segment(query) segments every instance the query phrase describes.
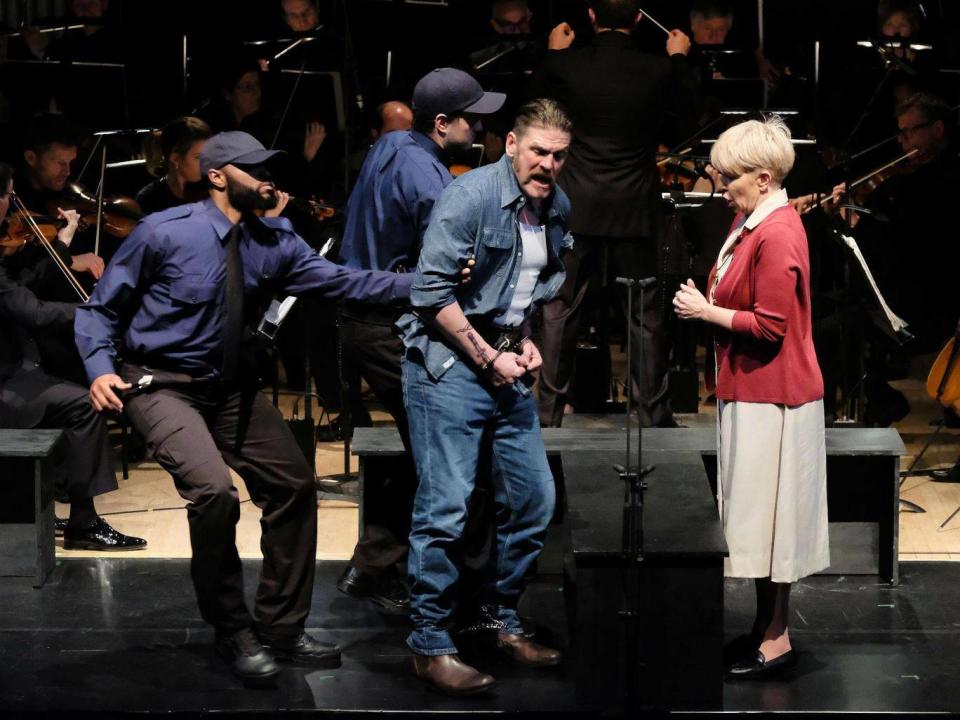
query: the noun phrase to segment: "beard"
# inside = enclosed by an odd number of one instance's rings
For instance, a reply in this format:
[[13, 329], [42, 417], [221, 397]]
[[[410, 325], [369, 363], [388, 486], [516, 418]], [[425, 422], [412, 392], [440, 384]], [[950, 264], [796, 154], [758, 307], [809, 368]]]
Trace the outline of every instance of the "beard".
[[278, 198], [275, 191], [267, 195], [263, 195], [256, 189], [248, 187], [227, 178], [227, 196], [231, 205], [242, 213], [247, 213], [257, 211], [266, 211], [275, 208], [278, 202]]

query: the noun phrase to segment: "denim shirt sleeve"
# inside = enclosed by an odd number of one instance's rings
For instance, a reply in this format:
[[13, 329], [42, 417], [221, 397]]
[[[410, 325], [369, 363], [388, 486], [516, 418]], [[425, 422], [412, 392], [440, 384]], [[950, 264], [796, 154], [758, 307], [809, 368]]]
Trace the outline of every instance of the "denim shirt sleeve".
[[74, 325], [76, 343], [90, 382], [100, 376], [116, 372], [117, 349], [123, 334], [123, 323], [145, 271], [152, 267], [156, 259], [155, 240], [155, 230], [151, 225], [141, 222], [120, 246], [108, 265], [89, 300], [77, 308]]
[[473, 254], [481, 212], [479, 193], [464, 185], [450, 185], [440, 196], [435, 206], [425, 235], [420, 258], [411, 290], [410, 298], [412, 307], [440, 309], [449, 305], [457, 300], [455, 292], [460, 284], [460, 272]]

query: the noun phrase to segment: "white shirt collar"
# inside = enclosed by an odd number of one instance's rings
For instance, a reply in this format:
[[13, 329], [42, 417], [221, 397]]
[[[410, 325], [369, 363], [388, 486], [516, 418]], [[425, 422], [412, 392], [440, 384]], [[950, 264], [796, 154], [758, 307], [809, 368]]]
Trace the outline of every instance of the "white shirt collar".
[[773, 212], [778, 209], [788, 204], [788, 197], [786, 189], [781, 188], [760, 202], [744, 223], [743, 227], [749, 230], [753, 229]]

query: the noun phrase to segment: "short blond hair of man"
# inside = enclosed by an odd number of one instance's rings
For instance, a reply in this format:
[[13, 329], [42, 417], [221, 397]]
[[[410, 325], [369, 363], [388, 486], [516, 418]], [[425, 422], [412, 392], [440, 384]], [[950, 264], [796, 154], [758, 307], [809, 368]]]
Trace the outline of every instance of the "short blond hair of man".
[[760, 120], [749, 120], [733, 126], [722, 133], [710, 152], [710, 164], [723, 175], [733, 178], [755, 170], [768, 170], [774, 183], [780, 185], [793, 167], [795, 160], [795, 153], [789, 129], [780, 116], [770, 116]]

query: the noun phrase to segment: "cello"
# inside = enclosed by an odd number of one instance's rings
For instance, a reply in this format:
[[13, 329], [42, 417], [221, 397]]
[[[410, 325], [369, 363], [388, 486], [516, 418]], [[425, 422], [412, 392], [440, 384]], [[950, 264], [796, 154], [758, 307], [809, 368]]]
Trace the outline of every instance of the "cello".
[[928, 395], [944, 408], [960, 414], [960, 321], [958, 323], [954, 336], [949, 339], [940, 351], [929, 372], [925, 386]]

